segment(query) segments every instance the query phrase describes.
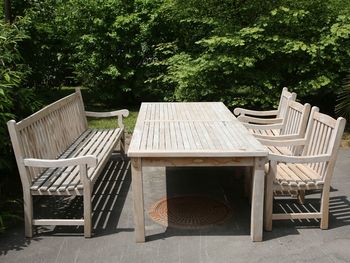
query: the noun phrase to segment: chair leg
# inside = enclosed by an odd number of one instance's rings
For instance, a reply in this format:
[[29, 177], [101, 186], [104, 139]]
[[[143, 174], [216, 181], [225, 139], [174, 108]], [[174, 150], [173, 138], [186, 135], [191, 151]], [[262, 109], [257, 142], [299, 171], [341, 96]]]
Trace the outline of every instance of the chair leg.
[[29, 238], [31, 238], [33, 235], [33, 212], [33, 200], [31, 195], [30, 192], [24, 192], [24, 212], [25, 230], [25, 236]]
[[265, 202], [264, 213], [264, 228], [267, 232], [272, 230], [272, 223], [273, 203], [273, 181], [275, 177], [275, 173], [277, 169], [276, 163], [272, 164], [271, 162], [269, 171], [266, 176], [265, 193], [265, 197], [264, 204]]
[[302, 205], [305, 203], [305, 190], [302, 190], [298, 191], [297, 200], [298, 198], [298, 203]]
[[323, 229], [328, 229], [329, 219], [329, 194], [330, 188], [328, 185], [327, 187], [325, 186], [322, 191], [321, 202], [321, 210], [320, 208], [321, 215], [321, 219], [320, 228]]

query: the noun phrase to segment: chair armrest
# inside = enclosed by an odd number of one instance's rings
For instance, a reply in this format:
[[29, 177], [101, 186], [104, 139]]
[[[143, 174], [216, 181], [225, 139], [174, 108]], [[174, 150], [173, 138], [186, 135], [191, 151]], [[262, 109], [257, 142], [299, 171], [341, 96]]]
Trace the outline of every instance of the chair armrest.
[[268, 146], [286, 147], [289, 146], [297, 146], [304, 145], [306, 144], [306, 140], [302, 138], [303, 139], [285, 140], [273, 140], [263, 139], [257, 138], [263, 145]]
[[266, 130], [277, 130], [282, 128], [282, 124], [254, 124], [246, 123], [242, 123], [247, 129], [251, 129]]
[[241, 122], [246, 123], [263, 124], [267, 124], [282, 123], [283, 121], [283, 119], [281, 118], [258, 118], [249, 116], [241, 115], [236, 118]]
[[285, 155], [269, 154], [268, 159], [271, 161], [281, 162], [288, 163], [316, 163], [329, 161], [331, 157], [331, 155], [327, 154], [318, 155], [302, 156], [289, 156]]
[[235, 108], [234, 110], [234, 114], [237, 115], [244, 115], [261, 116], [276, 116], [278, 113], [278, 111], [276, 110], [262, 111], [250, 110], [242, 108]]
[[43, 159], [29, 158], [25, 158], [23, 161], [25, 166], [36, 167], [51, 168], [55, 168], [69, 166], [81, 165], [85, 165], [85, 164], [90, 167], [94, 167], [97, 166], [97, 157], [96, 157], [92, 155], [89, 155], [85, 156], [81, 156], [72, 158], [62, 159]]
[[279, 135], [270, 135], [256, 134], [252, 134], [258, 139], [275, 140], [288, 140], [299, 139], [303, 137], [297, 134]]
[[118, 117], [118, 124], [120, 128], [124, 128], [123, 119], [121, 118], [126, 117], [128, 117], [129, 113], [129, 111], [125, 109], [121, 110], [120, 110], [108, 112], [97, 112], [85, 111], [85, 113], [87, 117], [100, 118], [114, 117]]

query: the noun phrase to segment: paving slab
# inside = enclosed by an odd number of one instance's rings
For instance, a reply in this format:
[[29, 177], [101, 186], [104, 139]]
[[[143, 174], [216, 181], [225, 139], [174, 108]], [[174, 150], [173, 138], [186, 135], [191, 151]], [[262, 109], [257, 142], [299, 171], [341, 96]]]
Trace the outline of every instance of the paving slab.
[[[251, 242], [250, 237], [250, 204], [243, 191], [243, 169], [231, 168], [146, 168], [144, 176], [145, 210], [149, 209], [153, 203], [165, 196], [169, 197], [190, 194], [205, 194], [229, 204], [232, 209], [232, 217], [224, 224], [201, 229], [179, 229], [162, 226], [152, 221], [146, 214], [146, 243], [139, 244], [134, 242], [130, 163], [114, 160], [109, 163], [95, 190], [93, 199], [94, 213], [93, 218], [94, 238], [84, 239], [82, 227], [40, 227], [32, 239], [24, 239], [24, 230], [22, 224], [0, 236], [0, 262], [31, 262], [35, 263], [66, 262], [189, 262], [217, 263], [230, 262], [350, 262], [350, 149], [341, 148], [339, 154], [332, 182], [330, 202], [330, 222], [328, 230], [321, 230], [315, 220], [273, 221], [273, 231], [264, 233], [264, 242]], [[78, 218], [82, 216], [81, 198], [70, 199], [64, 198], [49, 198], [49, 200], [36, 199], [36, 216], [50, 215], [63, 217], [74, 216]], [[317, 197], [320, 193], [314, 192], [306, 196], [313, 206], [318, 206]]]

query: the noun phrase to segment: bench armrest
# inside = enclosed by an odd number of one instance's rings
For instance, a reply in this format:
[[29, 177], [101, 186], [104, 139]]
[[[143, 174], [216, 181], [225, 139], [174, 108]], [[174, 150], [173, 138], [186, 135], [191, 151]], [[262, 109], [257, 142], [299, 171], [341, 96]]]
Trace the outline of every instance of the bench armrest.
[[278, 113], [278, 111], [276, 110], [262, 111], [250, 110], [242, 108], [236, 108], [234, 109], [234, 113], [237, 117], [237, 115], [245, 115], [260, 116], [276, 116]]
[[283, 119], [281, 118], [260, 118], [248, 116], [242, 115], [241, 115], [236, 118], [241, 122], [246, 123], [263, 124], [283, 123]]
[[331, 155], [327, 154], [316, 155], [304, 156], [291, 156], [285, 155], [269, 154], [268, 159], [271, 161], [281, 162], [288, 163], [316, 163], [329, 161], [331, 157]]
[[80, 177], [85, 189], [89, 189], [91, 182], [87, 175], [87, 166], [89, 167], [93, 167], [97, 166], [98, 158], [92, 155], [88, 155], [86, 156], [81, 156], [72, 158], [62, 159], [43, 159], [27, 158], [23, 160], [25, 166], [38, 167], [50, 168], [54, 168], [79, 165]]
[[27, 166], [34, 167], [53, 168], [69, 166], [81, 165], [85, 165], [85, 164], [90, 167], [94, 167], [97, 166], [97, 157], [96, 157], [92, 155], [88, 155], [86, 156], [82, 156], [73, 158], [61, 159], [45, 159], [27, 158], [23, 159], [24, 165]]
[[118, 124], [120, 128], [124, 128], [124, 125], [122, 119], [124, 117], [128, 117], [129, 113], [130, 112], [126, 109], [124, 109], [122, 110], [113, 111], [107, 112], [97, 112], [85, 111], [86, 116], [89, 117], [99, 118], [116, 117], [117, 115], [118, 119]]

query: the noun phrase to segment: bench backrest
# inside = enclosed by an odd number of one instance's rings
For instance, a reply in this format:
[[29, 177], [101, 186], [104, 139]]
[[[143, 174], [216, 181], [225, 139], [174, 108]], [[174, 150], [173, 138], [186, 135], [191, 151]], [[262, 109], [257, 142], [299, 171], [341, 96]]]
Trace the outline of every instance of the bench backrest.
[[313, 107], [311, 111], [310, 117], [306, 133], [306, 137], [307, 143], [303, 150], [302, 155], [305, 156], [309, 156], [327, 154], [331, 155], [330, 161], [325, 162], [311, 163], [307, 165], [322, 177], [324, 181], [328, 180], [330, 181], [335, 163], [337, 155], [338, 150], [340, 145], [346, 122], [345, 118], [339, 117], [337, 120], [325, 114], [318, 112], [318, 107]]
[[25, 168], [23, 165], [23, 158], [28, 158], [55, 159], [59, 157], [87, 128], [87, 122], [84, 110], [84, 107], [80, 91], [78, 89], [75, 93], [65, 97], [47, 106], [19, 122], [12, 120], [8, 122], [8, 127], [11, 139], [22, 181], [25, 180], [31, 180], [41, 172], [41, 169], [35, 168]]
[[296, 99], [297, 94], [293, 92], [293, 93], [289, 91], [288, 90], [286, 87], [284, 87], [281, 94], [279, 103], [278, 108], [278, 112], [276, 117], [279, 118], [284, 118], [285, 116], [286, 111], [288, 106], [288, 101], [290, 100], [295, 101]]

